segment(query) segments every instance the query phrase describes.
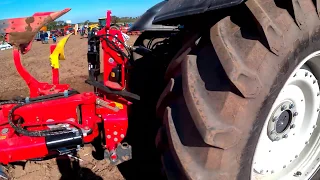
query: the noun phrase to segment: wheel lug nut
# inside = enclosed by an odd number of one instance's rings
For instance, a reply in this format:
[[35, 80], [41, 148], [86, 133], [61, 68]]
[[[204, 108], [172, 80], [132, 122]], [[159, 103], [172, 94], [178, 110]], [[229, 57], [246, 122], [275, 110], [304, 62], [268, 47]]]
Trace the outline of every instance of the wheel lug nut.
[[290, 104], [289, 107], [291, 110], [294, 106], [294, 104]]
[[296, 177], [298, 177], [302, 175], [303, 174], [299, 171], [298, 171], [293, 175]]
[[287, 138], [288, 136], [286, 133], [284, 136], [283, 134], [283, 138]]
[[294, 117], [298, 115], [298, 112], [295, 112], [293, 115]]
[[285, 111], [283, 110], [287, 109], [287, 107], [288, 106], [284, 105], [281, 107], [281, 111]]
[[276, 117], [275, 115], [272, 120], [274, 122], [278, 119], [277, 115]]
[[314, 125], [313, 128], [315, 129], [317, 126], [318, 125]]
[[295, 128], [295, 124], [293, 124], [290, 126], [290, 130], [291, 129]]

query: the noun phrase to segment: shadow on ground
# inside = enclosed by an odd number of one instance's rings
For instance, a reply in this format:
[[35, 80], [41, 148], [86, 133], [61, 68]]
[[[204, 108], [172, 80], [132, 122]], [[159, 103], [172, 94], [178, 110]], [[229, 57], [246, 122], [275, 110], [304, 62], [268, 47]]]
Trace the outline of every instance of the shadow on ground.
[[72, 179], [77, 180], [103, 180], [103, 178], [97, 175], [89, 169], [87, 168], [81, 168], [78, 161], [71, 161], [69, 157], [67, 156], [60, 156], [62, 157], [58, 157], [56, 160], [61, 176], [60, 180], [68, 180]]

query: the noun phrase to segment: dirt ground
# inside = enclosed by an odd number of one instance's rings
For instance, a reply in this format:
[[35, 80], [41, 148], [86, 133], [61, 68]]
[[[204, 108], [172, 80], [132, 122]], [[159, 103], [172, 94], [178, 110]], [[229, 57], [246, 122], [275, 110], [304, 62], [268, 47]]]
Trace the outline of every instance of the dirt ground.
[[[117, 167], [109, 165], [107, 161], [103, 160], [98, 161], [93, 158], [91, 154], [91, 147], [84, 147], [80, 152], [80, 156], [83, 161], [80, 161], [79, 164], [70, 162], [68, 158], [55, 159], [39, 162], [27, 162], [25, 166], [15, 165], [14, 168], [10, 168], [9, 171], [13, 179], [22, 180], [29, 180], [33, 179], [42, 180], [75, 179], [104, 179], [113, 180], [124, 179]], [[66, 59], [65, 61], [61, 61], [60, 76], [60, 83], [67, 83], [71, 85], [71, 87], [81, 92], [86, 91], [91, 91], [92, 88], [88, 85], [84, 83], [88, 75], [86, 54], [87, 50], [87, 38], [80, 39], [80, 36], [76, 35], [70, 37], [65, 49]], [[25, 83], [16, 70], [13, 61], [11, 50], [7, 50], [3, 51], [0, 51], [0, 100], [4, 100], [11, 99], [18, 96], [27, 97], [29, 92]], [[51, 70], [49, 58], [49, 47], [52, 42], [51, 39], [49, 44], [43, 44], [40, 42], [34, 42], [31, 51], [25, 55], [22, 56], [22, 62], [26, 69], [37, 79], [44, 82], [51, 82]], [[138, 36], [132, 36], [127, 44], [132, 45]]]

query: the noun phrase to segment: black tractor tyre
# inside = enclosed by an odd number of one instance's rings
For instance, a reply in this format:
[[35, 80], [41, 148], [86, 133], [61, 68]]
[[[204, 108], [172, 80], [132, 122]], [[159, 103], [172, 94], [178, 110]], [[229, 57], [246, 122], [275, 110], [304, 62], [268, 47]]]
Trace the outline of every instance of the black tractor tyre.
[[[312, 53], [320, 49], [320, 36], [319, 1], [305, 0], [249, 0], [234, 8], [218, 12], [219, 20], [213, 23], [212, 27], [202, 34], [199, 43], [187, 51], [182, 52], [167, 67], [175, 66], [167, 69], [165, 77], [167, 85], [157, 103], [157, 115], [162, 121], [163, 125], [158, 131], [156, 143], [162, 154], [163, 164], [169, 179], [185, 178], [190, 179], [216, 179], [227, 180], [232, 179], [249, 180], [254, 152], [264, 123], [271, 108], [284, 84], [294, 70], [302, 60]], [[320, 179], [319, 171], [312, 179]], [[176, 164], [176, 169], [171, 168], [173, 160]]]

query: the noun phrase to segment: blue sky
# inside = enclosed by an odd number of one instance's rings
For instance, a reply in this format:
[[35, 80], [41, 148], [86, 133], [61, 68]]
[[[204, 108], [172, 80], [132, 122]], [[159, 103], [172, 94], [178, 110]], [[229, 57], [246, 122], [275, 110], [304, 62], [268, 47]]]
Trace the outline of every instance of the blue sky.
[[77, 0], [24, 0], [0, 0], [0, 19], [5, 19], [10, 18], [31, 16], [34, 12], [41, 12], [56, 11], [61, 10], [67, 8], [72, 8], [69, 12], [60, 18], [62, 20], [70, 20], [74, 23], [82, 22], [86, 20], [95, 21], [99, 18], [105, 16], [107, 10], [112, 10], [112, 15], [119, 16], [133, 16], [133, 17], [141, 15], [148, 9], [162, 0]]

